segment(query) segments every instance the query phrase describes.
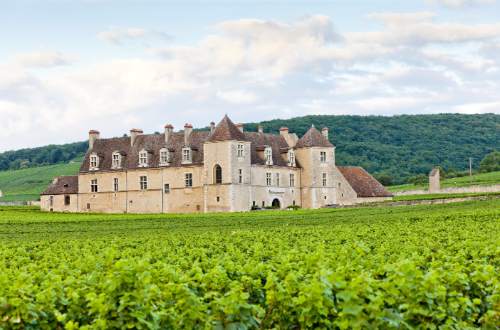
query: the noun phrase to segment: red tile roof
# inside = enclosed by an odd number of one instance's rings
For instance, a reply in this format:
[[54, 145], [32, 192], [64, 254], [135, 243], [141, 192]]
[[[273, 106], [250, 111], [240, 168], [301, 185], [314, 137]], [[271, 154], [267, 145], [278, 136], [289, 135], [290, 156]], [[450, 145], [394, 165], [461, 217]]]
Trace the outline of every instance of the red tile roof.
[[377, 181], [377, 180], [361, 167], [342, 166], [338, 166], [338, 168], [341, 173], [351, 186], [357, 194], [358, 197], [392, 197], [392, 194], [386, 190], [384, 186]]
[[313, 125], [297, 142], [295, 146], [295, 148], [318, 147], [334, 147], [334, 145], [327, 140], [323, 135], [322, 133], [317, 130]]
[[45, 191], [40, 194], [42, 195], [51, 195], [70, 194], [74, 194], [78, 193], [78, 176], [58, 176], [54, 180], [48, 187]]
[[234, 140], [239, 141], [245, 141], [245, 136], [241, 130], [231, 121], [227, 115], [226, 115], [216, 127], [214, 131], [210, 136], [207, 141], [209, 142], [224, 141]]

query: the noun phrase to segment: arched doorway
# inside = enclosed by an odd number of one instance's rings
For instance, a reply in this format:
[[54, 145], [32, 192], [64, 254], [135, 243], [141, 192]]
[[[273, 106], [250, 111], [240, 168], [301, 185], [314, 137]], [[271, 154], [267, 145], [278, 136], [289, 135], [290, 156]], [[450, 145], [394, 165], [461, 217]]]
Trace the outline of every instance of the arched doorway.
[[275, 198], [272, 202], [272, 208], [278, 209], [281, 208], [279, 199]]

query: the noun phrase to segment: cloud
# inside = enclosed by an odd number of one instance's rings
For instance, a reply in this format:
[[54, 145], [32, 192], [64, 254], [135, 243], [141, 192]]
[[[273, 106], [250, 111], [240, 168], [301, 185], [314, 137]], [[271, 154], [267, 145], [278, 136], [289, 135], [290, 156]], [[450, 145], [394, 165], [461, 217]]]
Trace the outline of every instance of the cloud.
[[46, 68], [51, 67], [68, 65], [74, 62], [75, 58], [68, 55], [63, 54], [59, 52], [49, 51], [40, 51], [38, 52], [24, 53], [16, 55], [14, 59], [17, 63], [23, 66], [29, 67], [33, 67]]
[[151, 39], [158, 39], [169, 40], [172, 38], [167, 34], [160, 31], [156, 31], [148, 30], [143, 28], [131, 27], [126, 28], [122, 27], [111, 27], [106, 30], [102, 31], [97, 34], [97, 38], [106, 42], [117, 45], [121, 45], [127, 41]]
[[245, 104], [254, 103], [258, 98], [258, 96], [254, 93], [248, 91], [240, 90], [229, 90], [227, 91], [218, 91], [217, 93], [217, 97], [227, 102], [237, 104]]
[[434, 4], [442, 5], [447, 7], [456, 9], [459, 8], [475, 6], [492, 4], [496, 3], [496, 0], [426, 0], [427, 3]]
[[149, 40], [143, 54], [101, 61], [69, 67], [64, 70], [33, 70], [40, 66], [29, 65], [35, 61], [17, 60], [13, 63], [0, 63], [0, 145], [1, 150], [37, 144], [58, 143], [85, 139], [88, 129], [97, 128], [106, 136], [120, 136], [133, 125], [149, 131], [158, 131], [166, 121], [179, 128], [185, 122], [191, 122], [196, 126], [204, 126], [228, 113], [235, 121], [245, 122], [318, 113], [327, 114], [377, 114], [461, 112], [500, 112], [498, 91], [500, 87], [500, 60], [495, 56], [500, 44], [500, 32], [497, 24], [476, 25], [441, 21], [438, 15], [428, 12], [411, 13], [373, 13], [367, 19], [379, 21], [380, 25], [363, 32], [338, 31], [329, 17], [316, 15], [289, 22], [253, 19], [231, 20], [216, 24], [210, 33], [191, 44], [173, 43], [166, 45], [160, 40], [148, 39], [148, 29], [118, 29], [100, 37], [118, 44], [133, 40]]

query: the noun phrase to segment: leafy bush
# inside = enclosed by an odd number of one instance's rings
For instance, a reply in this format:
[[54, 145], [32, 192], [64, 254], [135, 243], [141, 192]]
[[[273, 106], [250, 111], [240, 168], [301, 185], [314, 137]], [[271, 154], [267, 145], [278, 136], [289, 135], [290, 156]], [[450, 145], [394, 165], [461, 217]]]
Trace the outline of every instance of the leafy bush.
[[500, 151], [494, 151], [484, 157], [480, 164], [480, 172], [486, 173], [489, 172], [500, 171]]
[[494, 329], [499, 325], [500, 284], [499, 233], [500, 200], [469, 203], [416, 207], [309, 210], [197, 215], [118, 215], [41, 213], [31, 208], [0, 208], [0, 329], [7, 329], [204, 329], [208, 328], [223, 329], [300, 329], [313, 328], [338, 329], [357, 328]]

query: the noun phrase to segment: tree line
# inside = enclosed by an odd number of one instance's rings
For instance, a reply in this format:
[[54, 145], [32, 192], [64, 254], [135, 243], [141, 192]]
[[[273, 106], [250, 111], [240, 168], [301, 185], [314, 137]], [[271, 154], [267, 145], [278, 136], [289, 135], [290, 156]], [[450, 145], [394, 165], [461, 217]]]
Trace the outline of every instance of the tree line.
[[[292, 132], [301, 136], [313, 125], [320, 129], [324, 127], [329, 127], [329, 139], [336, 147], [336, 160], [339, 165], [362, 166], [385, 184], [397, 184], [409, 182], [425, 175], [435, 166], [440, 166], [447, 173], [460, 173], [466, 171], [469, 165], [469, 158], [473, 158], [473, 169], [478, 172], [480, 163], [485, 156], [495, 151], [500, 144], [500, 115], [492, 114], [469, 115], [455, 114], [433, 114], [429, 115], [369, 116], [354, 116], [346, 115], [338, 116], [326, 115], [306, 116], [283, 120], [279, 119], [262, 122], [265, 132], [279, 133], [279, 127], [286, 126]], [[87, 142], [78, 142], [70, 144], [47, 146], [0, 153], [0, 170], [15, 169], [66, 162], [82, 156], [87, 151]], [[256, 132], [258, 123], [247, 123], [244, 129]], [[486, 161], [490, 170], [498, 160], [498, 155]]]

